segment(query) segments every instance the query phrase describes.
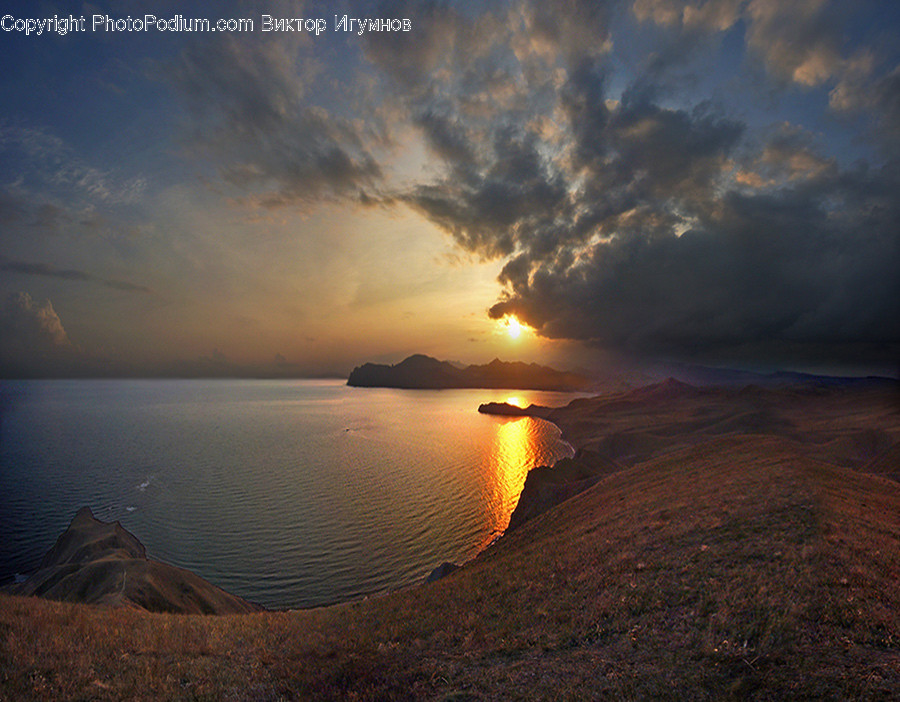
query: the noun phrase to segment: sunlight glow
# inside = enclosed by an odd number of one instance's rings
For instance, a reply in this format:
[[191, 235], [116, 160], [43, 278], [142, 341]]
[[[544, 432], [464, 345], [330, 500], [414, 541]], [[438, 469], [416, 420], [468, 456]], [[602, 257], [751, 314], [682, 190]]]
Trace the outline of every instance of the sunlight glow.
[[537, 420], [525, 417], [498, 424], [497, 432], [491, 451], [490, 461], [492, 493], [489, 497], [491, 516], [491, 529], [494, 534], [501, 532], [508, 526], [510, 517], [517, 503], [528, 472], [535, 464], [537, 450], [534, 434], [534, 425]]
[[522, 326], [516, 318], [511, 316], [506, 319], [507, 332], [511, 338], [516, 339], [521, 335], [522, 331]]

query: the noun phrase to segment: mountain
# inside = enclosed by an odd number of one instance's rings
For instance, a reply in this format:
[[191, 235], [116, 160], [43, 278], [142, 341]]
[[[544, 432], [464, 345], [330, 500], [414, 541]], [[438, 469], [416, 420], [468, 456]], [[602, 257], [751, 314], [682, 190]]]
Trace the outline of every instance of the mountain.
[[897, 383], [897, 379], [883, 376], [836, 376], [790, 371], [778, 371], [766, 373], [730, 368], [718, 368], [692, 364], [670, 362], [648, 367], [643, 371], [645, 383], [638, 382], [633, 384], [639, 385], [669, 378], [696, 386], [741, 387], [747, 385], [755, 385], [765, 387], [803, 386], [857, 388], [863, 389], [877, 387], [882, 387], [886, 384]]
[[522, 362], [504, 362], [497, 359], [486, 365], [472, 365], [461, 368], [451, 363], [420, 354], [415, 354], [395, 365], [387, 365], [367, 363], [353, 369], [346, 384], [358, 387], [384, 387], [414, 389], [484, 388], [489, 389], [524, 389], [554, 391], [579, 391], [588, 389], [592, 382], [586, 377], [577, 373], [562, 371], [536, 364], [526, 364]]
[[78, 511], [68, 528], [44, 557], [37, 571], [25, 581], [4, 588], [8, 593], [71, 602], [142, 609], [147, 611], [187, 614], [233, 614], [259, 611], [263, 608], [228, 593], [187, 570], [149, 559], [142, 543], [118, 522], [108, 523], [96, 519], [88, 506]]

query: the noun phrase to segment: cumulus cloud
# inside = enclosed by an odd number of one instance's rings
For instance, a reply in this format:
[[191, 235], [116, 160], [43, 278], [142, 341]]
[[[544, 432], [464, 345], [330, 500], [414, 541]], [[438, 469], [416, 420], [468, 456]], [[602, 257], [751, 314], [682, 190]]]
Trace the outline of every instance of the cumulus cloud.
[[818, 85], [830, 79], [843, 70], [846, 60], [842, 55], [841, 46], [840, 19], [826, 0], [795, 0], [789, 3], [771, 0], [633, 0], [632, 11], [639, 21], [651, 21], [667, 28], [685, 32], [722, 32], [730, 29], [743, 19], [746, 23], [746, 42], [761, 57], [769, 71], [780, 78], [807, 86]]
[[772, 0], [754, 0], [748, 4], [746, 12], [749, 20], [747, 44], [760, 53], [770, 71], [783, 78], [808, 87], [819, 85], [831, 79], [844, 69], [845, 60], [841, 50], [839, 17], [829, 16], [827, 3], [822, 0], [800, 0], [790, 3], [776, 2]]
[[26, 292], [9, 294], [0, 309], [0, 377], [16, 377], [42, 375], [48, 372], [54, 373], [76, 358], [77, 350], [70, 340], [50, 301], [37, 302]]
[[[447, 2], [388, 3], [382, 14], [412, 18], [415, 32], [368, 34], [357, 42], [374, 74], [366, 87], [384, 98], [384, 113], [351, 119], [316, 102], [317, 65], [297, 42], [250, 43], [234, 36], [183, 51], [166, 77], [184, 96], [194, 128], [193, 143], [209, 155], [223, 179], [267, 205], [301, 204], [326, 197], [408, 205], [448, 234], [459, 247], [483, 259], [502, 260], [501, 294], [489, 311], [494, 318], [513, 313], [546, 337], [577, 340], [639, 354], [731, 359], [746, 351], [881, 361], [900, 350], [900, 290], [897, 283], [900, 168], [895, 149], [850, 166], [823, 149], [818, 135], [785, 121], [752, 135], [748, 121], [679, 88], [673, 70], [696, 56], [688, 49], [706, 36], [725, 35], [741, 44], [744, 62], [762, 65], [775, 90], [818, 92], [838, 111], [868, 110], [883, 136], [898, 133], [898, 72], [867, 49], [846, 43], [837, 4], [818, 0], [730, 0], [599, 2], [574, 0], [553, 4], [515, 0], [489, 3], [475, 14]], [[616, 16], [619, 11], [666, 30], [661, 50], [647, 52], [624, 85], [614, 58]], [[403, 185], [389, 188], [378, 146], [411, 134], [421, 140], [428, 164]]]
[[[448, 14], [438, 53], [428, 54], [428, 33], [410, 40], [417, 63], [398, 56], [394, 66], [386, 41], [370, 47], [375, 59], [412, 87], [403, 103], [444, 172], [429, 182], [416, 183], [398, 197], [448, 233], [459, 246], [481, 257], [505, 259], [499, 279], [504, 291], [489, 312], [495, 319], [513, 313], [546, 337], [577, 340], [638, 354], [726, 360], [751, 349], [756, 353], [833, 360], [885, 361], [900, 349], [900, 291], [895, 273], [900, 267], [897, 237], [900, 208], [889, 194], [899, 186], [896, 162], [842, 169], [806, 130], [786, 122], [751, 140], [746, 125], [705, 101], [688, 108], [665, 105], [640, 76], [614, 99], [609, 88], [610, 67], [603, 50], [565, 47], [561, 32], [534, 32], [536, 12], [527, 2], [515, 5], [524, 22], [496, 29], [501, 39], [469, 45], [477, 30], [458, 15]], [[839, 80], [849, 63], [819, 2], [803, 2], [782, 10], [768, 1], [677, 3], [650, 0], [632, 5], [638, 17], [690, 31], [724, 31], [740, 20], [749, 22], [748, 42], [778, 77], [809, 87]], [[534, 100], [526, 108], [502, 89], [491, 110], [478, 112], [463, 87], [486, 91], [494, 86], [515, 85]], [[798, 26], [798, 41], [789, 46], [784, 21]], [[528, 25], [527, 44], [515, 33]]]
[[827, 0], [798, 0], [786, 3], [777, 0], [633, 0], [632, 11], [639, 21], [652, 22], [674, 32], [681, 41], [676, 41], [677, 50], [666, 52], [662, 63], [675, 62], [689, 54], [688, 44], [697, 42], [700, 36], [725, 32], [743, 21], [745, 29], [745, 41], [750, 53], [759, 59], [770, 76], [785, 85], [796, 85], [806, 89], [828, 85], [830, 107], [839, 112], [869, 112], [879, 133], [889, 136], [896, 145], [898, 126], [897, 74], [900, 69], [888, 56], [880, 56], [869, 46], [853, 46], [847, 42], [848, 5]]

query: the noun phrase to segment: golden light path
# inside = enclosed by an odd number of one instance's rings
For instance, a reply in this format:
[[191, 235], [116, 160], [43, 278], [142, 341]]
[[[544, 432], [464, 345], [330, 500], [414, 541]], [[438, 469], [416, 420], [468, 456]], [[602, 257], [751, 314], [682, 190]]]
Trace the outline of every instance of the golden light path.
[[492, 494], [488, 496], [491, 533], [498, 534], [506, 528], [523, 488], [528, 471], [535, 466], [537, 455], [535, 432], [537, 420], [527, 417], [504, 421], [499, 425], [491, 449], [489, 464], [490, 475], [488, 482]]

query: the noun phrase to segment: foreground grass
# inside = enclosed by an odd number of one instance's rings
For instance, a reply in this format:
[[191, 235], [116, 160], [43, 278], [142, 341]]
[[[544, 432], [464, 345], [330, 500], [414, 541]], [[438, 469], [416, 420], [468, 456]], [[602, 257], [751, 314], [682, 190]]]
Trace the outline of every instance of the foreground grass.
[[0, 596], [0, 693], [7, 699], [504, 699], [516, 698], [593, 699], [896, 699], [900, 686], [900, 507], [896, 482], [804, 457], [801, 447], [780, 437], [724, 437], [658, 457], [617, 474], [506, 537], [465, 568], [429, 586], [320, 610], [219, 617], [158, 615]]

